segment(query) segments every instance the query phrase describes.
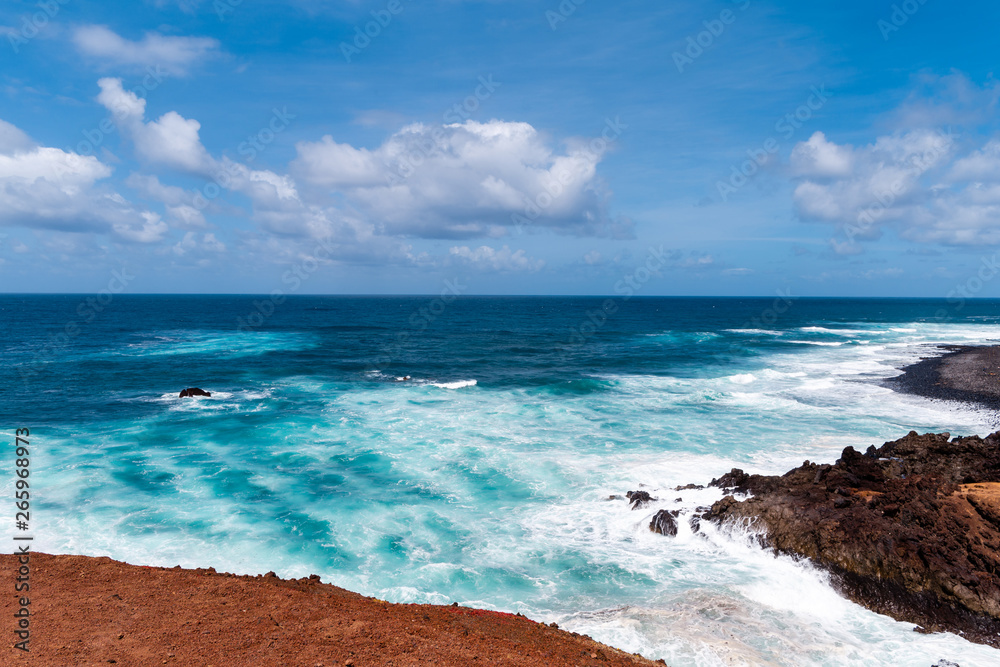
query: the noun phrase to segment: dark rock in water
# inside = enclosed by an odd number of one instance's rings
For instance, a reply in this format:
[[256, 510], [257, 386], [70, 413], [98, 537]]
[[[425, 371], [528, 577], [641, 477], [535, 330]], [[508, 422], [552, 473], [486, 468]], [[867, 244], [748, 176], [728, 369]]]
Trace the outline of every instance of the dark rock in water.
[[706, 488], [702, 485], [694, 484], [687, 484], [687, 485], [675, 487], [674, 490], [678, 491], [687, 490], [700, 490]]
[[203, 390], [199, 388], [188, 388], [181, 391], [179, 397], [182, 398], [189, 397], [202, 396], [211, 397], [211, 393]]
[[629, 491], [626, 495], [630, 502], [633, 510], [642, 507], [655, 499], [647, 491]]
[[862, 454], [848, 446], [834, 465], [819, 465], [807, 462], [779, 477], [764, 477], [733, 470], [712, 485], [752, 492], [754, 497], [740, 502], [730, 495], [715, 503], [703, 517], [721, 524], [745, 524], [748, 520], [763, 530], [762, 542], [778, 551], [806, 556], [832, 573], [834, 582], [845, 595], [875, 611], [937, 631], [961, 632], [967, 639], [1000, 647], [1000, 432], [985, 437], [950, 438], [950, 434], [910, 435]]
[[930, 667], [962, 667], [957, 663], [943, 659], [941, 659]]
[[670, 511], [662, 509], [655, 514], [650, 523], [650, 530], [657, 533], [667, 536], [676, 536], [678, 529], [676, 518], [679, 514], [679, 510]]
[[689, 523], [690, 527], [692, 528], [692, 532], [696, 534], [700, 532], [700, 524], [702, 519], [700, 515], [695, 514], [690, 518]]

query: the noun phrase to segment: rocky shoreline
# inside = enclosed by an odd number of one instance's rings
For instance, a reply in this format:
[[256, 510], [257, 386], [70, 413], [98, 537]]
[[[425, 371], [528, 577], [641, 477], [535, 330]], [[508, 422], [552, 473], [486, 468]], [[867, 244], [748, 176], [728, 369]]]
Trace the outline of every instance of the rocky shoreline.
[[926, 631], [952, 631], [974, 641], [1000, 648], [1000, 432], [987, 437], [951, 438], [948, 433], [919, 435], [913, 431], [904, 438], [861, 453], [848, 446], [834, 464], [805, 463], [781, 476], [748, 475], [737, 468], [712, 484], [731, 492], [753, 494], [744, 501], [728, 494], [702, 516], [721, 525], [748, 524], [761, 530], [762, 542], [776, 551], [805, 557], [829, 571], [842, 594], [875, 611], [918, 625]]
[[[1000, 648], [1000, 431], [986, 437], [953, 437], [948, 433], [920, 435], [912, 431], [905, 438], [870, 447], [863, 454], [848, 446], [834, 464], [806, 463], [779, 476], [752, 475], [737, 468], [708, 484], [726, 490], [727, 495], [692, 518], [692, 528], [697, 532], [700, 522], [711, 521], [720, 526], [748, 526], [757, 531], [761, 544], [781, 553], [804, 557], [828, 571], [841, 594], [877, 612], [916, 624], [922, 632], [950, 631], [976, 642]], [[1000, 408], [1000, 347], [951, 347], [946, 355], [923, 360], [887, 383], [896, 389], [936, 399], [969, 402], [994, 410]], [[677, 534], [678, 511], [661, 509], [652, 518], [649, 529], [668, 537]], [[639, 503], [648, 504], [651, 499], [647, 492]]]

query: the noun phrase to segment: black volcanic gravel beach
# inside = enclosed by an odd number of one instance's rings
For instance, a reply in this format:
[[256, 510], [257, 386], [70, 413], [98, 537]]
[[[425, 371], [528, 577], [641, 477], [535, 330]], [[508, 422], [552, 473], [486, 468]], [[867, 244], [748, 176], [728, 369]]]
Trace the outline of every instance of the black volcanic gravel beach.
[[935, 399], [972, 403], [994, 410], [1000, 410], [1000, 346], [950, 346], [939, 346], [948, 352], [942, 356], [925, 359], [904, 369], [902, 375], [887, 380], [886, 385], [896, 390]]

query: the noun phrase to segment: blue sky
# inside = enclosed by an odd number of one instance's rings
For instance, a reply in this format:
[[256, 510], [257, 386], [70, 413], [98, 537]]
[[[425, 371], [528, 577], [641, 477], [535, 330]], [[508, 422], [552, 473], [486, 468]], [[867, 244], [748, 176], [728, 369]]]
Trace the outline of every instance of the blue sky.
[[994, 66], [1000, 55], [997, 3], [777, 1], [664, 2], [400, 0], [342, 2], [245, 0], [148, 0], [131, 3], [6, 1], [0, 11], [0, 290], [15, 292], [97, 292], [124, 269], [130, 292], [291, 293], [434, 293], [456, 278], [473, 294], [608, 294], [640, 265], [655, 268], [640, 294], [769, 295], [784, 289], [795, 295], [1000, 296], [1000, 266], [993, 267], [1000, 236], [1000, 139]]

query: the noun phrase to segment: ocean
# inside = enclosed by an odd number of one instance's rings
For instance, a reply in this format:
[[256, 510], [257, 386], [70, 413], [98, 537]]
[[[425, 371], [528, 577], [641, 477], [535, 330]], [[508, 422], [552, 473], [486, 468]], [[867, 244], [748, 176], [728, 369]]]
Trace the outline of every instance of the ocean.
[[[379, 297], [128, 296], [0, 295], [2, 429], [31, 428], [35, 551], [107, 556], [135, 564], [194, 567], [295, 577], [318, 573], [324, 581], [388, 601], [465, 605], [520, 613], [672, 665], [882, 665], [927, 667], [944, 658], [965, 667], [1000, 664], [1000, 652], [947, 633], [927, 635], [840, 598], [812, 565], [764, 552], [747, 533], [704, 526], [696, 535], [683, 519], [676, 539], [649, 532], [649, 520], [658, 508], [680, 509], [686, 517], [722, 496], [717, 489], [675, 491], [678, 485], [703, 484], [736, 466], [755, 473], [781, 473], [807, 460], [832, 463], [848, 444], [862, 450], [915, 430], [985, 435], [996, 428], [994, 412], [897, 393], [883, 382], [943, 344], [985, 344], [1000, 341], [1000, 301], [769, 298]], [[645, 489], [660, 500], [634, 512], [620, 495]], [[12, 452], [0, 467], [0, 495], [14, 495]], [[210, 390], [211, 398], [179, 399], [186, 386]]]

